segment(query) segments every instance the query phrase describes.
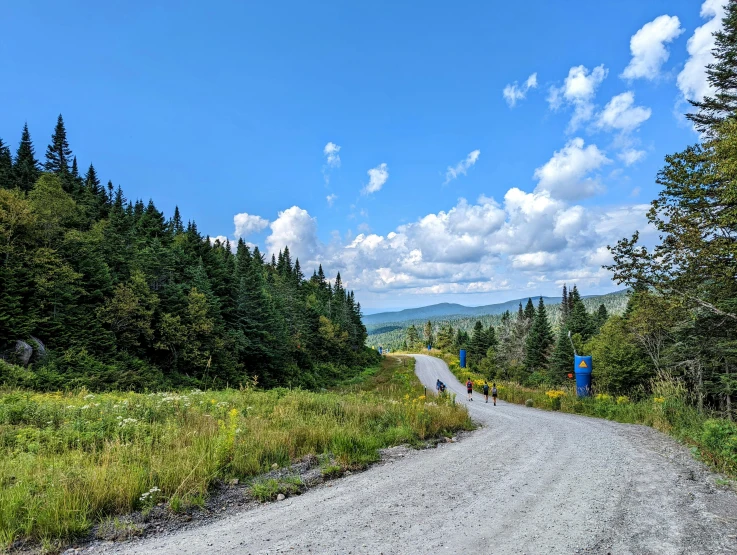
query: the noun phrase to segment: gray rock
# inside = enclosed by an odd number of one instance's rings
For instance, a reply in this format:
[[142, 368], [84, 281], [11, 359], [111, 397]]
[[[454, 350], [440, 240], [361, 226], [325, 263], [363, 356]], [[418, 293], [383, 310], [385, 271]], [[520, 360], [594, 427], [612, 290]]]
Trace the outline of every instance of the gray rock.
[[280, 493], [277, 497], [277, 501], [281, 501], [285, 499], [285, 495]]
[[19, 339], [16, 343], [15, 353], [21, 365], [26, 366], [29, 364], [31, 357], [33, 353], [33, 348], [29, 344]]

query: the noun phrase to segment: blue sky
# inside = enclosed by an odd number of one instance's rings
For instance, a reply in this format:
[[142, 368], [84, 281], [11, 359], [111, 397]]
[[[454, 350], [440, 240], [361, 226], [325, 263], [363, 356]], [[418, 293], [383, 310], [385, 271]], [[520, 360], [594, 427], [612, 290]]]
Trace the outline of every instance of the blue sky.
[[608, 261], [605, 245], [637, 229], [646, 232], [644, 207], [656, 194], [655, 176], [665, 156], [699, 139], [680, 114], [687, 108], [683, 99], [699, 97], [708, 90], [703, 74], [713, 30], [719, 27], [720, 1], [569, 0], [564, 3], [532, 0], [518, 3], [376, 2], [124, 2], [16, 2], [6, 6], [0, 24], [0, 54], [3, 82], [0, 92], [0, 136], [15, 149], [25, 120], [41, 157], [59, 113], [63, 113], [72, 149], [84, 169], [92, 161], [102, 178], [121, 185], [129, 198], [152, 198], [169, 216], [176, 204], [210, 236], [242, 237], [270, 252], [288, 244], [309, 271], [320, 260], [329, 272], [340, 272], [368, 311], [449, 301], [477, 305], [527, 295], [557, 293], [563, 282], [578, 283], [585, 294], [617, 289], [600, 265]]

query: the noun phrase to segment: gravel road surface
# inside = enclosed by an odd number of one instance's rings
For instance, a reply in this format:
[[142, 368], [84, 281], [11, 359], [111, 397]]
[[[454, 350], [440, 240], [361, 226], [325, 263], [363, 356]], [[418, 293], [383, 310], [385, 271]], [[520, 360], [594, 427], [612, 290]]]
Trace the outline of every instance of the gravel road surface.
[[[737, 494], [714, 483], [717, 477], [692, 458], [687, 449], [652, 429], [568, 414], [554, 413], [499, 402], [495, 408], [477, 393], [468, 405], [471, 416], [483, 427], [457, 443], [440, 444], [436, 449], [413, 451], [395, 461], [316, 488], [307, 493], [191, 529], [118, 544], [95, 544], [85, 551], [97, 553], [381, 553], [385, 554], [430, 553], [525, 553], [700, 554], [737, 553]], [[465, 390], [439, 358], [417, 355], [417, 375], [432, 391], [438, 377], [458, 394], [458, 400], [465, 403]]]

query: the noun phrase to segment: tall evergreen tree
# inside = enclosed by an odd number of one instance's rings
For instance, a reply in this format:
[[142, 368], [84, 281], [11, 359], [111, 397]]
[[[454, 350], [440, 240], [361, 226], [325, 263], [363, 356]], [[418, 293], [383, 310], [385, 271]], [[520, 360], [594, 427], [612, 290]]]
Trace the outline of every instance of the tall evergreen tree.
[[35, 151], [28, 128], [27, 123], [24, 126], [19, 146], [15, 158], [13, 169], [13, 175], [14, 185], [18, 187], [23, 191], [30, 191], [40, 176], [39, 164], [35, 156]]
[[547, 369], [549, 352], [553, 342], [552, 330], [547, 316], [547, 312], [542, 297], [540, 297], [538, 305], [532, 325], [526, 341], [526, 352], [525, 365], [530, 371], [541, 370]]
[[600, 332], [599, 331], [606, 322], [608, 320], [609, 316], [606, 306], [601, 303], [594, 317], [594, 325], [596, 333]]
[[434, 340], [433, 327], [432, 322], [428, 320], [424, 327], [424, 338], [426, 346], [430, 346], [430, 347], [434, 344]]
[[536, 314], [534, 305], [531, 299], [529, 297], [524, 310], [524, 316], [529, 322], [533, 322]]
[[56, 127], [46, 151], [46, 161], [44, 165], [45, 171], [55, 173], [61, 176], [67, 176], [70, 172], [70, 161], [72, 158], [72, 152], [68, 143], [63, 119], [61, 114], [59, 114]]
[[565, 283], [563, 287], [561, 306], [561, 323], [565, 323], [569, 313], [569, 304], [567, 286]]
[[0, 189], [9, 189], [13, 188], [12, 166], [12, 158], [9, 147], [0, 138]]

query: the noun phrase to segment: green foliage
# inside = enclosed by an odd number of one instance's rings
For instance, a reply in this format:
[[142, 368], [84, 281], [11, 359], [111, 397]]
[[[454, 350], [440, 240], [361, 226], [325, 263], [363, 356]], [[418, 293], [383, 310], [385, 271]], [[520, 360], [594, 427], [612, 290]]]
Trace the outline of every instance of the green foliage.
[[547, 369], [549, 356], [553, 341], [552, 329], [548, 319], [543, 299], [540, 297], [537, 309], [526, 342], [526, 347], [525, 366], [529, 371], [542, 370]]
[[[261, 253], [240, 241], [236, 248], [201, 236], [194, 221], [185, 226], [178, 208], [169, 222], [151, 201], [127, 201], [120, 187], [102, 187], [93, 164], [82, 178], [70, 149], [63, 119], [60, 115], [45, 157], [44, 173], [39, 170], [27, 125], [14, 161], [9, 158], [9, 150], [0, 142], [0, 354], [12, 358], [15, 341], [37, 338], [47, 347], [43, 357], [38, 350], [26, 374], [8, 376], [9, 383], [48, 390], [79, 386], [107, 390], [116, 388], [153, 389], [176, 386], [222, 386], [244, 383], [256, 376], [262, 386], [298, 386], [321, 388], [351, 378], [378, 358], [366, 345], [366, 331], [353, 292], [344, 289], [339, 274], [331, 285], [321, 269], [306, 280], [298, 260], [293, 260], [287, 246], [267, 265]], [[12, 163], [11, 188], [7, 182], [8, 159]]]
[[612, 316], [602, 328], [600, 333], [591, 339], [586, 346], [586, 353], [591, 355], [595, 361], [592, 379], [599, 390], [615, 394], [624, 394], [632, 392], [637, 388], [649, 383], [650, 378], [654, 377], [654, 369], [647, 355], [633, 338], [628, 318], [619, 316]]

